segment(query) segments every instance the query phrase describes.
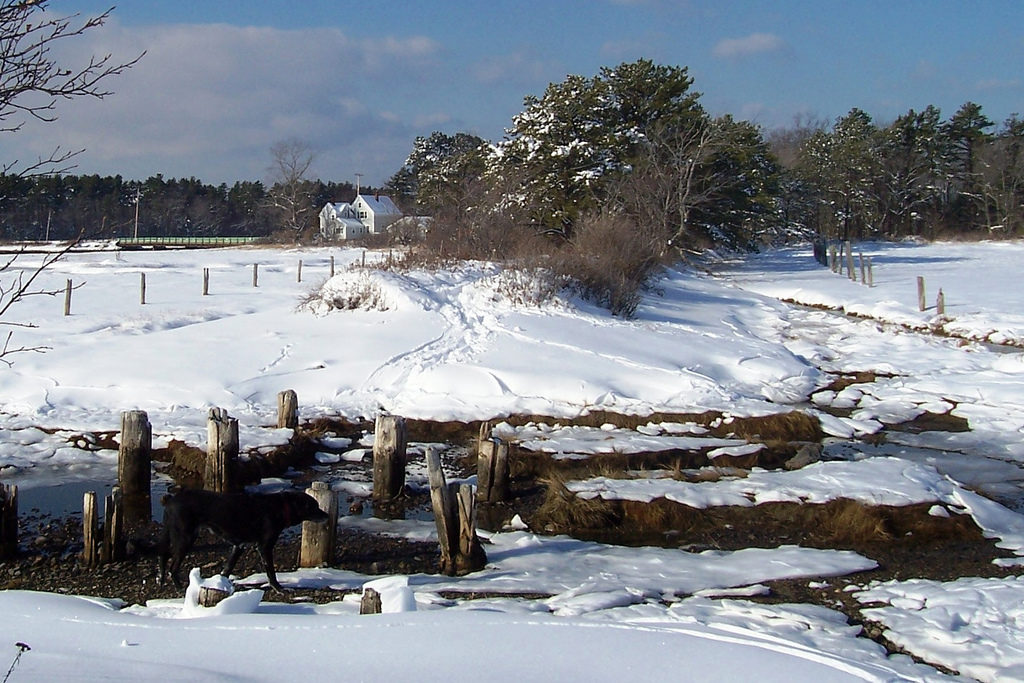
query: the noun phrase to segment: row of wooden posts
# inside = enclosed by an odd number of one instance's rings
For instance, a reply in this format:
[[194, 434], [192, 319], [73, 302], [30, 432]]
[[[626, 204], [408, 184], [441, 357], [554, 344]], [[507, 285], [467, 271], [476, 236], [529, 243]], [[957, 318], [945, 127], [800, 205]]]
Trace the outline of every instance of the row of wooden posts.
[[[67, 279], [65, 288], [64, 305], [64, 316], [70, 316], [72, 305], [72, 292], [82, 284], [75, 285], [72, 279]], [[210, 269], [204, 267], [202, 273], [202, 295], [207, 297], [210, 293]], [[147, 301], [147, 280], [145, 272], [140, 272], [140, 304], [145, 305]], [[256, 289], [259, 285], [259, 264], [255, 262], [252, 266], [252, 287]], [[335, 258], [333, 254], [329, 257], [329, 277], [333, 277], [335, 273]], [[297, 263], [297, 282], [302, 283], [303, 262], [300, 258]], [[364, 250], [362, 257], [362, 265], [365, 266], [366, 254]]]
[[[481, 427], [478, 451], [478, 484], [475, 495], [471, 484], [446, 482], [437, 450], [430, 446], [426, 454], [432, 502], [440, 545], [442, 571], [451, 576], [483, 568], [487, 559], [476, 533], [476, 503], [489, 504], [509, 499], [509, 445], [490, 436], [489, 424]], [[86, 492], [83, 502], [83, 562], [90, 566], [124, 559], [126, 529], [149, 522], [151, 515], [151, 471], [152, 429], [145, 411], [134, 410], [122, 412], [118, 465], [118, 483], [105, 498], [102, 525], [95, 491]], [[385, 414], [376, 419], [373, 455], [373, 503], [388, 504], [399, 498], [404, 492], [407, 442], [405, 419]], [[233, 463], [239, 453], [238, 422], [219, 407], [208, 412], [208, 439], [203, 488], [220, 492], [238, 490]], [[335, 552], [338, 497], [325, 482], [314, 482], [306, 492], [316, 499], [329, 518], [322, 522], [303, 522], [299, 566], [308, 567], [328, 565]], [[17, 551], [17, 486], [1, 486], [0, 491], [0, 558], [12, 555]], [[278, 428], [298, 426], [298, 402], [296, 392], [289, 390], [278, 394]]]
[[[838, 250], [835, 242], [828, 243], [827, 250], [824, 243], [814, 243], [814, 253], [816, 260], [829, 267], [833, 272], [842, 274], [845, 266], [847, 276], [853, 281], [857, 281], [857, 276], [851, 242], [845, 241], [839, 243]], [[873, 287], [873, 273], [871, 257], [865, 257], [863, 253], [859, 253], [860, 283]], [[918, 276], [917, 281], [918, 304], [920, 312], [927, 310], [927, 303], [924, 277]], [[935, 309], [938, 315], [945, 315], [945, 296], [941, 287], [937, 293]]]

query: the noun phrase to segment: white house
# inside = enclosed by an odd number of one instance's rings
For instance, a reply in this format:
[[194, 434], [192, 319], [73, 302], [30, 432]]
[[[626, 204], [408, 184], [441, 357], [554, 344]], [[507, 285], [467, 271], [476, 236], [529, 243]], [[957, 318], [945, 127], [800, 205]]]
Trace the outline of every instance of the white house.
[[353, 203], [327, 203], [320, 213], [320, 233], [324, 239], [348, 240], [369, 235], [381, 234], [393, 223], [402, 217], [402, 213], [390, 198], [381, 194], [368, 195], [358, 194]]
[[354, 239], [365, 236], [370, 233], [367, 226], [357, 218], [356, 211], [351, 203], [346, 202], [326, 204], [319, 214], [320, 234], [324, 239], [335, 240], [345, 240]]
[[371, 234], [381, 234], [393, 223], [402, 217], [402, 213], [390, 198], [381, 194], [367, 195], [359, 194], [353, 203], [353, 207], [359, 220], [366, 226]]

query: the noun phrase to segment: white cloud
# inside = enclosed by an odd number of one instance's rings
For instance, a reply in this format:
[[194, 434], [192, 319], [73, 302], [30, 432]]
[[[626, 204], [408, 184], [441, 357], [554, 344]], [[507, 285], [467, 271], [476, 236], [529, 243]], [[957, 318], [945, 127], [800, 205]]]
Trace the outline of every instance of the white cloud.
[[788, 48], [785, 41], [776, 35], [768, 33], [753, 33], [745, 37], [724, 39], [720, 41], [713, 47], [712, 54], [717, 57], [733, 59], [747, 57], [760, 54], [775, 54], [783, 52]]
[[523, 51], [509, 54], [488, 57], [475, 64], [471, 70], [473, 77], [479, 82], [485, 84], [505, 83], [534, 84], [539, 81], [544, 82], [561, 72], [555, 65], [533, 58]]
[[[353, 37], [336, 28], [293, 30], [213, 24], [184, 24], [126, 28], [115, 21], [86, 35], [65, 52], [67, 59], [79, 62], [90, 55], [111, 53], [125, 61], [145, 50], [147, 54], [132, 70], [107, 82], [114, 94], [102, 101], [84, 100], [57, 103], [58, 122], [44, 125], [29, 123], [22, 132], [4, 138], [16, 157], [26, 160], [49, 153], [54, 146], [88, 150], [79, 158], [80, 172], [118, 173], [132, 178], [161, 173], [167, 176], [196, 176], [208, 182], [232, 182], [239, 179], [261, 178], [269, 160], [269, 147], [278, 140], [293, 137], [309, 141], [316, 149], [333, 150], [330, 157], [322, 152], [316, 169], [324, 179], [349, 178], [356, 170], [366, 173], [368, 182], [381, 182], [401, 165], [408, 151], [384, 140], [399, 139], [403, 147], [411, 144], [414, 121], [424, 113], [408, 93], [418, 88], [425, 75], [438, 68], [441, 46], [428, 37]], [[388, 151], [369, 155], [362, 148], [371, 138]]]

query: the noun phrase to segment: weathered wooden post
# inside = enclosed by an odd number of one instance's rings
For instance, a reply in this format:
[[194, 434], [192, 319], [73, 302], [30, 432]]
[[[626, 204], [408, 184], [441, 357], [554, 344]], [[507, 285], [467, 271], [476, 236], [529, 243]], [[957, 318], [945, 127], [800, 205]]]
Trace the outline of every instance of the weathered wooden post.
[[478, 570], [486, 566], [486, 555], [476, 534], [474, 497], [471, 484], [447, 484], [441, 467], [439, 453], [433, 448], [428, 448], [426, 455], [431, 498], [441, 553], [441, 572], [453, 576]]
[[146, 275], [143, 271], [140, 274], [140, 305], [146, 305]]
[[330, 259], [329, 276], [334, 278], [335, 272], [335, 256], [330, 254]]
[[302, 281], [302, 269], [303, 263], [301, 259], [298, 261], [297, 272], [297, 282], [301, 283]]
[[123, 515], [122, 497], [120, 487], [115, 486], [105, 498], [104, 503], [104, 516], [103, 537], [101, 555], [101, 562], [106, 563], [124, 560], [125, 551], [124, 514]]
[[96, 566], [99, 561], [99, 527], [95, 491], [87, 491], [83, 496], [83, 547], [82, 560], [84, 565], [90, 567]]
[[942, 289], [940, 288], [938, 292], [937, 299], [936, 307], [938, 315], [945, 315], [945, 299], [944, 294]]
[[235, 489], [234, 474], [234, 463], [239, 453], [238, 421], [221, 408], [211, 408], [208, 417], [208, 447], [204, 480], [204, 488], [209, 491], [222, 492], [229, 492]]
[[846, 242], [846, 248], [847, 270], [847, 275], [852, 281], [856, 281], [856, 271], [854, 265], [854, 258], [850, 242]]
[[126, 523], [131, 525], [148, 523], [151, 515], [151, 476], [152, 429], [146, 412], [141, 410], [122, 411], [120, 440], [118, 454], [118, 480], [124, 504]]
[[382, 611], [382, 601], [379, 592], [372, 588], [365, 588], [362, 594], [360, 605], [360, 615], [371, 614], [380, 614]]
[[233, 593], [216, 586], [204, 585], [199, 587], [199, 591], [197, 599], [198, 604], [203, 607], [210, 608], [215, 606], [231, 595]]
[[396, 498], [403, 492], [405, 481], [406, 453], [407, 444], [406, 425], [404, 418], [396, 416], [381, 414], [376, 419], [373, 452], [373, 491], [372, 495], [374, 502], [387, 502]]
[[203, 276], [202, 295], [207, 296], [209, 292], [209, 268], [203, 268]]
[[500, 440], [489, 438], [480, 442], [478, 449], [477, 474], [478, 486], [476, 496], [477, 501], [483, 503], [494, 503], [506, 501], [509, 496], [509, 476], [510, 472], [509, 453], [509, 444]]
[[257, 288], [258, 286], [258, 263], [254, 263], [252, 271], [252, 287]]
[[73, 287], [71, 279], [67, 279], [66, 282], [65, 294], [64, 303], [64, 316], [69, 316], [71, 313], [71, 307], [72, 293]]
[[317, 500], [319, 506], [328, 516], [326, 520], [314, 521], [303, 521], [299, 563], [299, 567], [312, 567], [329, 566], [334, 558], [338, 512], [338, 497], [326, 482], [315, 481], [305, 493]]
[[2, 484], [0, 488], [0, 558], [7, 558], [16, 554], [18, 545], [18, 487], [14, 485]]
[[866, 267], [865, 258], [862, 252], [859, 255], [859, 260], [861, 279], [862, 284], [867, 284]]
[[837, 272], [838, 268], [838, 260], [836, 247], [834, 243], [829, 243], [829, 264], [833, 273]]
[[287, 390], [278, 393], [278, 414], [277, 427], [294, 429], [298, 427], [298, 401], [296, 392], [293, 390]]
[[867, 283], [869, 287], [873, 287], [873, 270], [871, 256], [867, 256]]
[[918, 301], [919, 309], [922, 312], [926, 310], [925, 280], [923, 276], [918, 276], [917, 279]]

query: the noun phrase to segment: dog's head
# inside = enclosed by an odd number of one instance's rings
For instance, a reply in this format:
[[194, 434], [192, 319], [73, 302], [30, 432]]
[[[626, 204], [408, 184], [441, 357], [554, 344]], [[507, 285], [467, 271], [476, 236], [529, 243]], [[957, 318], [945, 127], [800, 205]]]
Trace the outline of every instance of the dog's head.
[[315, 499], [305, 493], [296, 491], [283, 494], [288, 496], [290, 507], [290, 513], [295, 523], [302, 521], [317, 521], [328, 519], [328, 514], [321, 509]]

